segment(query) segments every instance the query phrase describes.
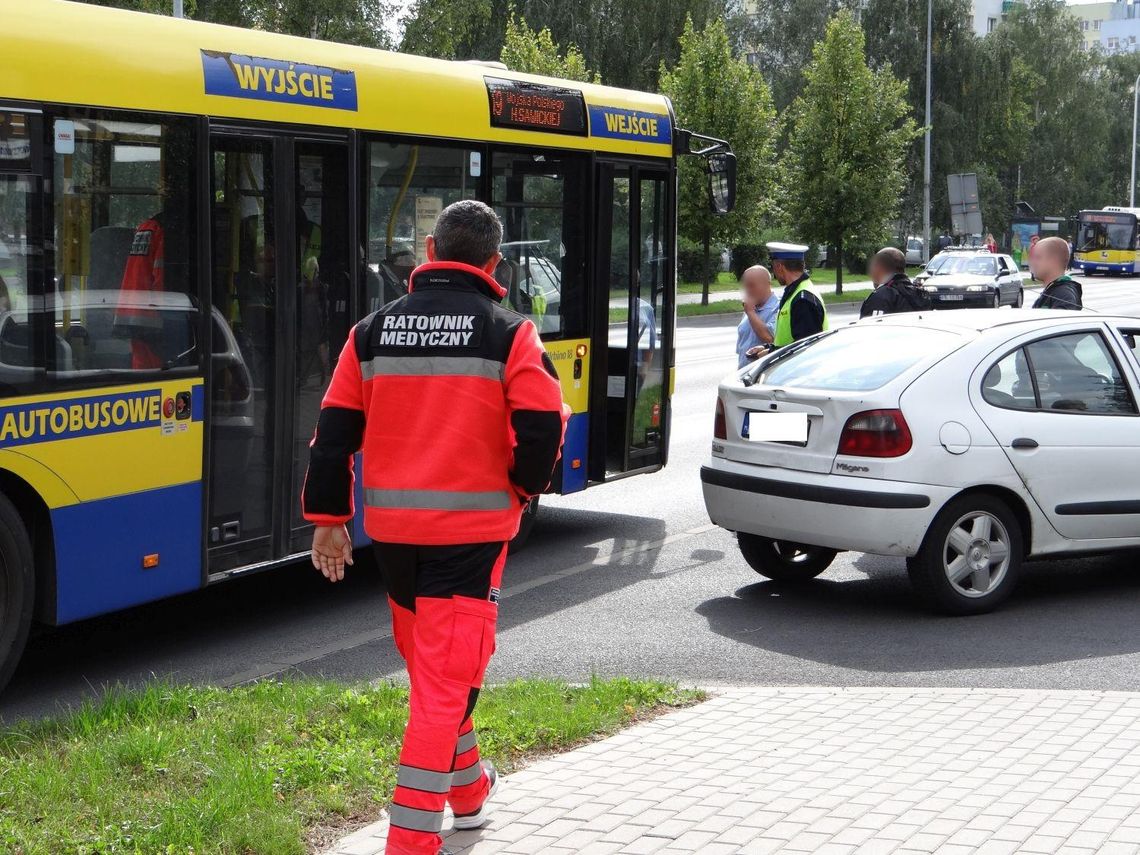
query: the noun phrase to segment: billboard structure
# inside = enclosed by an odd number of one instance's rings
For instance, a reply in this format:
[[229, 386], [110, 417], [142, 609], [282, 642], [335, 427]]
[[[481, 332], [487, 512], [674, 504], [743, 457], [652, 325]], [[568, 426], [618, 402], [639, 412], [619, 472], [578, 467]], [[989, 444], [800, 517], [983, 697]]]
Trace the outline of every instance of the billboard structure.
[[978, 194], [977, 173], [963, 173], [948, 175], [948, 192], [953, 234], [959, 236], [983, 234], [983, 224]]

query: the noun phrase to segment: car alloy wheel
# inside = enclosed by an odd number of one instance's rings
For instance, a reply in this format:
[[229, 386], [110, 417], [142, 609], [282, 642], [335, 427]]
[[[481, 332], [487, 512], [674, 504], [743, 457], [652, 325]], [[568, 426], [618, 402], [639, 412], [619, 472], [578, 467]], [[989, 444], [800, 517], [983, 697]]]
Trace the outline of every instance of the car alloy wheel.
[[944, 570], [950, 583], [960, 595], [974, 598], [986, 596], [1000, 586], [1009, 569], [1011, 558], [1010, 537], [1001, 520], [985, 511], [976, 511], [964, 515], [951, 528], [945, 539], [943, 562]]
[[741, 532], [737, 536], [742, 555], [746, 561], [757, 573], [775, 581], [786, 582], [802, 582], [814, 578], [828, 568], [837, 554], [835, 550], [768, 538]]
[[1022, 308], [1024, 305], [1025, 296], [1023, 288], [1019, 288], [1016, 299], [1015, 308]]
[[1001, 293], [1000, 288], [994, 290], [993, 296], [992, 307], [996, 309], [996, 308], [1000, 308], [1002, 304], [1001, 299]]
[[1018, 581], [1024, 552], [1022, 527], [1006, 501], [996, 496], [984, 493], [968, 493], [954, 499], [943, 508], [932, 522], [917, 553], [907, 560], [908, 574], [916, 591], [934, 610], [945, 614], [962, 615], [980, 614], [993, 610], [1011, 594]]

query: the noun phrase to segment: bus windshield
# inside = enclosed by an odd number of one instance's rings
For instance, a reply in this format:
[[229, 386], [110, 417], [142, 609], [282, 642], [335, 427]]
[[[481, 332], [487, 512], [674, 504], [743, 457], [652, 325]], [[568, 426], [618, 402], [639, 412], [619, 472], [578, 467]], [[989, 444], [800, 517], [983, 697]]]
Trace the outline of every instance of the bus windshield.
[[1111, 221], [1104, 214], [1099, 214], [1092, 218], [1081, 217], [1076, 244], [1076, 251], [1083, 252], [1098, 250], [1131, 250], [1135, 248], [1135, 220], [1129, 217]]

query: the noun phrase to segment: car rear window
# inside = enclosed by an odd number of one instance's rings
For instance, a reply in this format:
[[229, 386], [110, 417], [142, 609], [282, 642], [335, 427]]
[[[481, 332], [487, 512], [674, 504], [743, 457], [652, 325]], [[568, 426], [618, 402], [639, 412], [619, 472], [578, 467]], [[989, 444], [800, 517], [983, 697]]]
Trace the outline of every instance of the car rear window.
[[941, 356], [951, 351], [962, 340], [960, 335], [948, 331], [918, 327], [875, 325], [851, 326], [821, 337], [804, 346], [789, 348], [787, 353], [778, 353], [765, 362], [756, 382], [763, 385], [831, 391], [870, 391], [882, 387], [922, 360]]

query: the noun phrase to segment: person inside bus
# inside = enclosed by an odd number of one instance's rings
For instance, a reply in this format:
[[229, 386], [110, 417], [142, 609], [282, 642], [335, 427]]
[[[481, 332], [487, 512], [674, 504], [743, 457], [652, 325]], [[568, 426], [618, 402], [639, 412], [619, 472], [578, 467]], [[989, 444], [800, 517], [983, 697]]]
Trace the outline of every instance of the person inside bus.
[[353, 517], [354, 456], [363, 450], [364, 524], [388, 591], [395, 645], [407, 663], [410, 681], [410, 710], [390, 814], [388, 855], [439, 855], [445, 805], [451, 804], [456, 829], [474, 829], [485, 825], [498, 773], [480, 757], [471, 717], [491, 654], [508, 543], [517, 534], [525, 505], [549, 486], [569, 418], [556, 371], [533, 322], [499, 305], [506, 291], [492, 276], [501, 258], [502, 224], [492, 208], [474, 199], [445, 207], [426, 242], [427, 263], [413, 270], [407, 294], [357, 324], [347, 340], [322, 403], [302, 493], [303, 514], [315, 527], [311, 556], [314, 566], [333, 583], [342, 579], [353, 554], [346, 523]]
[[164, 214], [160, 211], [140, 224], [131, 243], [120, 288], [120, 298], [114, 317], [115, 334], [131, 339], [131, 367], [137, 370], [158, 369], [164, 364], [160, 354], [163, 329], [162, 319], [153, 306], [147, 306], [145, 297], [148, 293], [165, 291], [165, 230], [163, 224]]
[[1066, 273], [1068, 262], [1068, 243], [1061, 237], [1048, 237], [1037, 243], [1030, 259], [1031, 269], [1036, 279], [1047, 283], [1032, 308], [1081, 310], [1083, 306], [1081, 285]]

